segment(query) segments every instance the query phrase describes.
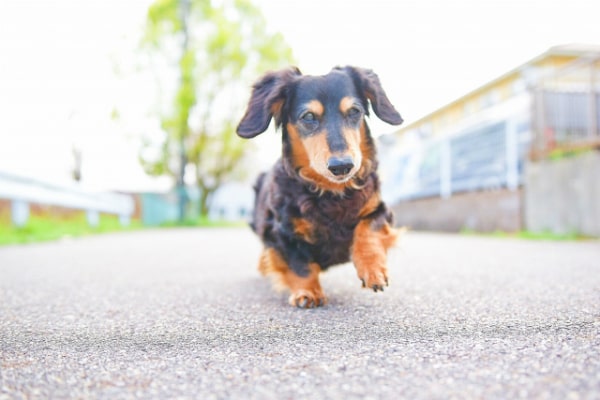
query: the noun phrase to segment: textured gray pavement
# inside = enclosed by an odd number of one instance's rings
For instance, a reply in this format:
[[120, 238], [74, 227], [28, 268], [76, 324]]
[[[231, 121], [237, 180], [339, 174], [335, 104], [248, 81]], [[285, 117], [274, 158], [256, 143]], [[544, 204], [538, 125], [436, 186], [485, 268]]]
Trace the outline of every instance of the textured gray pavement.
[[210, 398], [301, 399], [494, 398], [587, 399], [600, 398], [600, 242], [541, 242], [431, 234], [408, 233], [390, 257], [391, 286], [382, 294], [362, 289], [351, 264], [337, 267], [322, 275], [322, 283], [331, 303], [315, 311], [289, 308], [286, 295], [273, 292], [268, 281], [260, 277], [255, 269], [260, 245], [247, 229], [173, 229], [91, 237], [44, 244], [0, 248], [0, 399], [39, 398]]

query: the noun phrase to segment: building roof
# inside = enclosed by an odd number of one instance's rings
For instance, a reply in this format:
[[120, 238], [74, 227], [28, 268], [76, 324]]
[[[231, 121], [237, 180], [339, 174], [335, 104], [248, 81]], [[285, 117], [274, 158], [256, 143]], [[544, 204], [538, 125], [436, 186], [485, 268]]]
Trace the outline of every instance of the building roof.
[[444, 109], [448, 108], [461, 100], [477, 93], [482, 92], [514, 74], [521, 74], [522, 71], [551, 57], [561, 56], [572, 57], [582, 57], [588, 55], [596, 57], [600, 56], [600, 45], [572, 43], [554, 46], [526, 62], [514, 68], [494, 79], [466, 93], [462, 96], [444, 105], [416, 120], [404, 126], [396, 131], [396, 133], [406, 131], [419, 124], [429, 119], [440, 111]]

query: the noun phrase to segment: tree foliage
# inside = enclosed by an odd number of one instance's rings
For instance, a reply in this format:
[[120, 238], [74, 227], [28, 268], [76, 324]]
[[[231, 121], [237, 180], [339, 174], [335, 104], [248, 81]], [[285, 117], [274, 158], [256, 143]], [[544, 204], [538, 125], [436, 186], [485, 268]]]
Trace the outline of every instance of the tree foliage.
[[210, 197], [222, 183], [239, 175], [241, 162], [247, 152], [249, 143], [239, 139], [235, 133], [235, 128], [247, 97], [248, 85], [258, 75], [266, 70], [278, 68], [292, 61], [292, 53], [281, 35], [268, 32], [263, 14], [248, 0], [224, 0], [217, 2], [206, 0], [157, 0], [149, 7], [144, 39], [144, 46], [154, 59], [160, 59], [157, 74], [161, 87], [171, 88], [172, 101], [163, 105], [160, 111], [162, 125], [165, 135], [160, 143], [148, 142], [146, 146], [153, 147], [152, 156], [142, 156], [141, 161], [147, 172], [154, 175], [170, 175], [177, 178], [182, 161], [193, 169], [196, 183], [201, 192], [200, 211], [203, 216], [209, 212]]

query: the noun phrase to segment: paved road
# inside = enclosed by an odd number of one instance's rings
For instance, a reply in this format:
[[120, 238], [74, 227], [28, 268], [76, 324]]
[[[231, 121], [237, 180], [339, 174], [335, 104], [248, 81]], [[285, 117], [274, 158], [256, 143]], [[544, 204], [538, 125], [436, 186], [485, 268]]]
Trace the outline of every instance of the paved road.
[[324, 309], [302, 310], [287, 307], [286, 296], [272, 292], [269, 284], [254, 271], [260, 245], [247, 229], [176, 229], [101, 236], [20, 247], [0, 247], [0, 399], [27, 398], [242, 398], [259, 399], [500, 398], [600, 399], [600, 242], [566, 243], [409, 233], [400, 248], [391, 254], [391, 286], [383, 294], [361, 289], [352, 266], [346, 265], [330, 270], [321, 281], [331, 301]]

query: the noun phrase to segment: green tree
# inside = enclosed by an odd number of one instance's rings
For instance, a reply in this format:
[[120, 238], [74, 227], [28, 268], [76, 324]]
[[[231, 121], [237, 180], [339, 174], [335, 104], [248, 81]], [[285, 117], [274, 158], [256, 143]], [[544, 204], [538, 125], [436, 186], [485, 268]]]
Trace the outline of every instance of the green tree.
[[147, 146], [155, 147], [153, 152], [142, 151], [141, 162], [147, 172], [154, 175], [169, 175], [175, 177], [179, 186], [183, 185], [183, 172], [185, 167], [192, 166], [196, 182], [201, 194], [199, 209], [201, 216], [209, 213], [211, 195], [226, 181], [240, 176], [243, 165], [242, 161], [250, 145], [235, 135], [235, 128], [247, 97], [248, 85], [259, 74], [270, 69], [275, 69], [292, 62], [292, 53], [281, 35], [268, 32], [263, 14], [248, 0], [226, 0], [214, 3], [209, 0], [157, 0], [149, 7], [145, 32], [144, 45], [153, 59], [160, 59], [156, 68], [160, 87], [173, 89], [164, 91], [172, 94], [172, 101], [161, 109], [161, 119], [165, 137], [161, 143], [147, 142]]

